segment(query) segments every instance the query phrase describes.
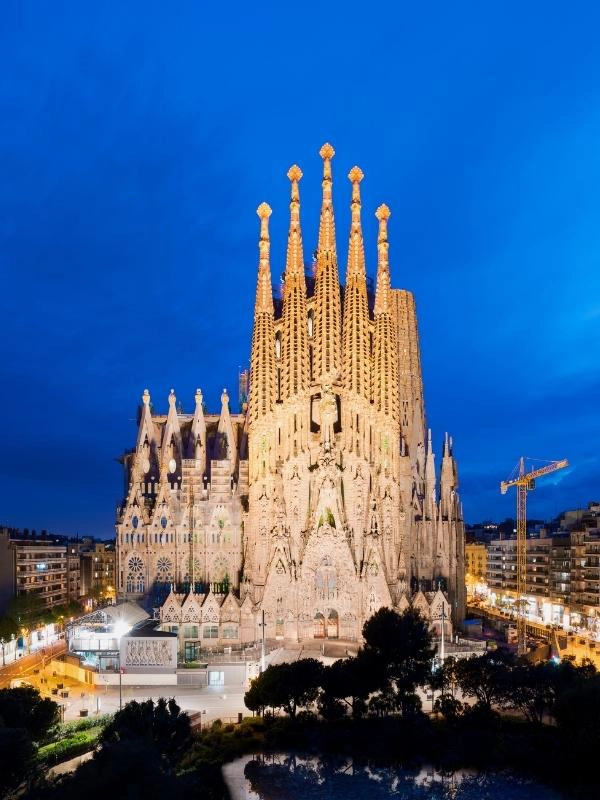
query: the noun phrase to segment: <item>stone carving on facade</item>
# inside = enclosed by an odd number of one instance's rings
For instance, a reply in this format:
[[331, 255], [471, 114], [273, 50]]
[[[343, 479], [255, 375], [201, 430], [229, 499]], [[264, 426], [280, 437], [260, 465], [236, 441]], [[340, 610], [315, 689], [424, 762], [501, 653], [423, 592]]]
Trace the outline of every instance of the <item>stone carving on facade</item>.
[[172, 666], [172, 661], [171, 648], [169, 639], [128, 639], [126, 643], [126, 648], [125, 667], [133, 667]]

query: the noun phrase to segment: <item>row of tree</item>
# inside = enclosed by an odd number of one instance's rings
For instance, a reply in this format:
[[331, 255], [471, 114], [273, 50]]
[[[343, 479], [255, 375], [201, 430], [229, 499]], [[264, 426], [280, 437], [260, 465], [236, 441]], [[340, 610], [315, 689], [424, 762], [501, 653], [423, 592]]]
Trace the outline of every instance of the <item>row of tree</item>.
[[595, 668], [589, 662], [580, 667], [567, 660], [534, 663], [516, 658], [504, 650], [489, 651], [477, 657], [458, 659], [448, 658], [443, 665], [433, 669], [434, 651], [427, 622], [414, 610], [409, 608], [402, 614], [383, 608], [366, 622], [363, 629], [364, 645], [354, 658], [341, 659], [328, 666], [312, 658], [269, 667], [254, 681], [245, 696], [246, 707], [257, 713], [280, 709], [293, 718], [300, 709], [316, 708], [326, 720], [349, 715], [355, 718], [368, 714], [380, 716], [399, 714], [405, 717], [413, 716], [421, 710], [422, 703], [417, 690], [423, 688], [437, 695], [434, 709], [449, 719], [455, 719], [468, 713], [490, 713], [503, 709], [516, 709], [533, 723], [541, 724], [548, 715], [566, 720], [573, 703], [573, 694], [586, 686], [592, 688], [600, 684]]
[[6, 640], [18, 636], [23, 628], [30, 630], [45, 624], [62, 622], [72, 616], [76, 616], [82, 614], [82, 605], [76, 601], [71, 601], [65, 604], [48, 608], [41, 597], [35, 595], [27, 594], [27, 595], [15, 598], [10, 605], [6, 614], [0, 617], [0, 636]]
[[341, 659], [326, 668], [316, 659], [302, 659], [295, 662], [268, 667], [252, 684], [245, 696], [245, 704], [249, 709], [262, 714], [268, 709], [282, 709], [291, 716], [295, 716], [299, 708], [307, 708], [317, 702], [321, 715], [330, 719], [350, 713], [355, 717], [362, 716], [367, 710], [378, 713], [390, 704], [407, 716], [421, 706], [415, 690], [426, 682], [430, 673], [434, 651], [428, 626], [416, 610], [407, 609], [402, 615], [385, 608], [380, 610], [365, 623], [363, 630], [364, 645], [359, 651], [356, 657]]

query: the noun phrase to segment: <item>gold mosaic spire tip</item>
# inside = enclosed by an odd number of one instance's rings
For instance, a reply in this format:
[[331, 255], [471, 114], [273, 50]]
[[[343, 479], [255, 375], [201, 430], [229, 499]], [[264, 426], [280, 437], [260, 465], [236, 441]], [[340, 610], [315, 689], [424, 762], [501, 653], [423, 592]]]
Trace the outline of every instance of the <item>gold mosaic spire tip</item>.
[[287, 173], [288, 179], [292, 182], [297, 182], [304, 176], [299, 166], [294, 164], [290, 168]]
[[257, 210], [257, 214], [260, 219], [268, 219], [272, 213], [272, 209], [265, 201], [258, 206]]
[[350, 171], [348, 175], [349, 180], [354, 184], [359, 183], [363, 180], [364, 174], [359, 166], [354, 166]]
[[329, 160], [335, 155], [335, 151], [331, 144], [326, 143], [320, 148], [319, 155], [325, 160]]
[[391, 212], [389, 208], [386, 204], [381, 204], [378, 208], [375, 213], [375, 215], [380, 222], [384, 220], [388, 220], [391, 215]]

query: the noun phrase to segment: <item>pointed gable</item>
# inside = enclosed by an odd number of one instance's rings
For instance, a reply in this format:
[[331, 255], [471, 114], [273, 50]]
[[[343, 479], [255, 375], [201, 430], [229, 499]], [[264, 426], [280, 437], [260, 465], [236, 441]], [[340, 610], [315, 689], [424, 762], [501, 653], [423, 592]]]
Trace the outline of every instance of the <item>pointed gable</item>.
[[160, 615], [161, 623], [181, 623], [181, 605], [178, 597], [172, 589], [160, 610]]
[[410, 603], [405, 593], [402, 593], [397, 603], [397, 609], [399, 613], [403, 613], [405, 611], [410, 607]]
[[439, 588], [434, 594], [431, 600], [430, 607], [430, 614], [432, 619], [441, 619], [442, 615], [442, 610], [444, 611], [444, 615], [447, 620], [450, 620], [451, 616], [451, 606], [443, 592]]
[[185, 623], [199, 623], [202, 618], [202, 595], [197, 595], [192, 592], [190, 592], [183, 603], [181, 609], [181, 621]]
[[221, 606], [220, 612], [221, 614], [221, 620], [224, 622], [239, 622], [240, 618], [240, 604], [233, 594], [230, 592], [226, 597]]
[[430, 620], [430, 608], [429, 603], [426, 598], [422, 591], [418, 591], [412, 600], [412, 607], [420, 612], [425, 619]]
[[202, 608], [202, 622], [211, 622], [218, 623], [220, 620], [220, 611], [221, 605], [219, 601], [212, 591], [209, 591], [205, 598]]
[[241, 604], [241, 613], [246, 616], [251, 616], [254, 612], [254, 603], [249, 592], [245, 596]]

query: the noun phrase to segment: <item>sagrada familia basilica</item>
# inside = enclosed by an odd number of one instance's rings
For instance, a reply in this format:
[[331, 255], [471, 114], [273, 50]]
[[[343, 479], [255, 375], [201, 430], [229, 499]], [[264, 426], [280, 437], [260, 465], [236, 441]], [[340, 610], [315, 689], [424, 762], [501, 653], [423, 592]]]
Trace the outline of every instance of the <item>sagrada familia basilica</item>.
[[376, 289], [373, 297], [367, 278], [361, 218], [360, 168], [351, 169], [351, 225], [344, 287], [340, 285], [332, 193], [332, 147], [326, 143], [320, 152], [323, 162], [322, 199], [317, 246], [313, 266], [305, 268], [300, 217], [300, 169], [294, 165], [288, 172], [291, 188], [289, 235], [281, 299], [273, 297], [269, 229], [270, 206], [259, 205], [260, 241], [248, 403], [241, 414], [231, 413], [227, 392], [222, 393], [220, 415], [206, 414], [200, 389], [196, 393], [194, 414], [181, 413], [172, 391], [167, 415], [154, 414], [148, 392], [144, 391], [136, 448], [124, 456], [127, 493], [117, 517], [119, 596], [139, 599], [157, 584], [170, 587], [160, 611], [163, 626], [177, 631], [187, 644], [230, 644], [251, 642], [260, 637], [263, 611], [266, 637], [296, 640], [324, 637], [359, 640], [363, 622], [379, 608], [417, 606], [436, 628], [461, 621], [464, 609], [464, 529], [452, 440], [445, 436], [438, 481], [431, 435], [426, 431], [416, 312], [412, 293], [391, 287], [388, 238], [389, 208], [383, 204], [375, 211], [378, 222]]

